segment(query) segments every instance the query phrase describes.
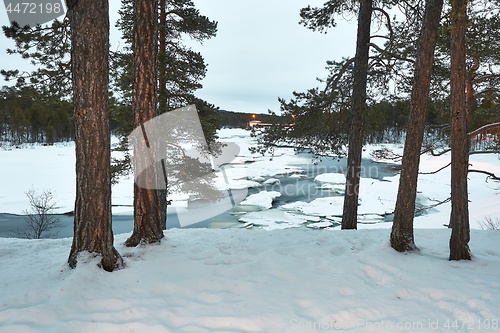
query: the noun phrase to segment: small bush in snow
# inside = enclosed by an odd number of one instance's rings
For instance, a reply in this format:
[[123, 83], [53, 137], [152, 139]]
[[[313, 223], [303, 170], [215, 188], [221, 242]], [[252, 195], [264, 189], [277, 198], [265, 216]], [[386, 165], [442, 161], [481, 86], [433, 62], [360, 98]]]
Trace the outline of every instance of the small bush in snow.
[[498, 218], [494, 219], [490, 217], [486, 217], [484, 220], [479, 222], [479, 224], [483, 230], [500, 230], [500, 219]]
[[35, 189], [31, 189], [25, 193], [29, 200], [30, 206], [30, 210], [24, 210], [23, 212], [26, 216], [25, 220], [26, 224], [23, 229], [18, 229], [14, 232], [17, 237], [31, 239], [49, 238], [57, 234], [50, 231], [59, 226], [60, 222], [59, 218], [53, 215], [54, 210], [56, 206], [51, 190], [45, 190], [41, 193], [37, 193]]

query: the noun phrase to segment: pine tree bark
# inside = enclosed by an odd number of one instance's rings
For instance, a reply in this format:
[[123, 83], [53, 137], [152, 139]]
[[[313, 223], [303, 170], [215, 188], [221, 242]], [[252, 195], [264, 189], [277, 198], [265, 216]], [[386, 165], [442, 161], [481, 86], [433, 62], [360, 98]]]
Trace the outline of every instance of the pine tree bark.
[[71, 27], [71, 55], [75, 132], [76, 166], [76, 194], [74, 224], [74, 236], [68, 262], [71, 267], [76, 267], [79, 253], [85, 251], [102, 256], [101, 263], [103, 269], [110, 271], [121, 267], [123, 263], [121, 257], [113, 246], [111, 203], [110, 142], [108, 88], [109, 58], [109, 8], [107, 0], [69, 0], [67, 4]]
[[166, 33], [167, 25], [166, 0], [159, 0], [159, 46], [158, 55], [159, 69], [158, 73], [159, 77], [158, 97], [159, 101], [159, 113], [163, 113], [168, 111], [167, 82], [166, 43], [167, 34]]
[[[143, 127], [146, 122], [154, 118], [157, 112], [157, 89], [158, 23], [158, 1], [142, 0], [134, 0], [134, 18], [133, 41], [132, 45], [134, 56], [134, 77], [132, 101], [135, 127]], [[142, 243], [146, 244], [159, 242], [164, 237], [160, 221], [158, 195], [155, 168], [147, 165], [148, 157], [156, 151], [153, 146], [155, 142], [149, 140], [149, 147], [144, 146], [134, 147], [134, 170], [145, 170], [138, 177], [142, 178], [134, 183], [134, 229], [130, 238], [125, 242], [126, 246], [132, 247]]]
[[[158, 100], [159, 98], [159, 113], [163, 113], [168, 111], [167, 81], [166, 45], [166, 31], [167, 27], [166, 24], [167, 20], [166, 5], [166, 0], [159, 0], [159, 50], [158, 55], [159, 69], [158, 73], [159, 77]], [[168, 188], [163, 189], [159, 189], [158, 192], [159, 217], [162, 230], [166, 230], [167, 224], [167, 210], [168, 202], [167, 198], [168, 192]], [[166, 169], [165, 162], [163, 162], [162, 167], [165, 171]], [[165, 187], [167, 187], [167, 183], [165, 180]]]
[[417, 250], [414, 240], [413, 222], [414, 218], [421, 145], [422, 145], [425, 127], [425, 120], [428, 103], [435, 48], [444, 0], [427, 0], [421, 34], [419, 38], [419, 47], [415, 67], [415, 71], [410, 106], [410, 111], [402, 163], [398, 192], [390, 241], [393, 248], [400, 252], [412, 251]]
[[450, 243], [450, 260], [471, 260], [469, 245], [470, 235], [468, 204], [468, 183], [467, 185], [469, 143], [467, 135], [466, 81], [466, 55], [465, 51], [467, 18], [467, 0], [451, 0], [451, 35], [452, 39], [451, 44], [451, 212], [450, 221], [453, 225]]
[[372, 0], [361, 0], [358, 21], [356, 51], [354, 63], [354, 73], [352, 97], [351, 118], [351, 128], [349, 138], [346, 181], [343, 210], [341, 229], [357, 229], [357, 219], [360, 177], [363, 140], [363, 118], [366, 111], [367, 80], [367, 76], [369, 56], [369, 50], [372, 7]]

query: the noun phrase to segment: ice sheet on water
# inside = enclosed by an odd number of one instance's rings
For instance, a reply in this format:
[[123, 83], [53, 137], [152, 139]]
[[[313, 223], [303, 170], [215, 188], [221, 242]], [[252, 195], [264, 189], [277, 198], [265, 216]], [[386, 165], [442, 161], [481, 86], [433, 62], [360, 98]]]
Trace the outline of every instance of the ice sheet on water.
[[337, 184], [345, 184], [346, 180], [346, 178], [344, 174], [340, 173], [323, 173], [319, 175], [317, 175], [314, 179], [314, 181], [319, 182]]
[[315, 229], [321, 229], [333, 226], [333, 223], [328, 221], [323, 221], [321, 222], [311, 223], [306, 225], [307, 227]]
[[263, 183], [263, 185], [279, 185], [281, 184], [279, 179], [275, 178], [270, 178], [266, 180]]
[[259, 193], [253, 194], [249, 196], [243, 201], [239, 204], [245, 206], [254, 206], [258, 207], [262, 209], [270, 209], [275, 199], [281, 196], [281, 193], [276, 191], [260, 191]]
[[[31, 188], [52, 190], [56, 199], [59, 213], [73, 211], [75, 194], [75, 169], [74, 144], [70, 143], [65, 145], [46, 146], [35, 146], [24, 149], [0, 150], [0, 174], [5, 175], [1, 180], [0, 193], [0, 213], [20, 213], [29, 206], [24, 192]], [[310, 158], [303, 155], [295, 155], [293, 148], [277, 149], [275, 156], [251, 154], [249, 148], [256, 145], [256, 140], [249, 135], [249, 131], [241, 129], [223, 129], [218, 132], [222, 142], [232, 142], [238, 144], [241, 149], [235, 160], [229, 165], [225, 166], [226, 180], [221, 172], [217, 173], [217, 188], [222, 190], [254, 187], [258, 189], [267, 178], [290, 177], [305, 177], [303, 167], [311, 163]], [[399, 183], [399, 175], [384, 180], [362, 179], [360, 189], [360, 205], [358, 211], [360, 215], [373, 214], [381, 216], [393, 212]], [[469, 173], [469, 207], [471, 228], [481, 228], [479, 223], [486, 218], [499, 216], [499, 206], [492, 198], [496, 198], [500, 187], [497, 182], [486, 179], [485, 175]], [[450, 191], [450, 169], [446, 168], [438, 173], [432, 174], [420, 174], [418, 180], [419, 202], [426, 205], [433, 205], [448, 198]], [[332, 202], [311, 201], [311, 203], [300, 202], [283, 206], [287, 212], [295, 212], [319, 216], [340, 216], [342, 212], [342, 198], [333, 197]], [[125, 177], [112, 187], [112, 204], [120, 206], [113, 209], [114, 213], [131, 214], [133, 199], [133, 177]], [[450, 204], [446, 203], [438, 206], [432, 210], [432, 220], [424, 216], [415, 217], [415, 227], [441, 228], [449, 220]], [[499, 174], [500, 168], [497, 155], [492, 154], [471, 155], [470, 163], [476, 168]], [[332, 195], [342, 193], [344, 181], [342, 174], [329, 175], [323, 174], [316, 178], [318, 188], [332, 190]], [[437, 157], [422, 155], [419, 171], [426, 172], [434, 171], [450, 163], [450, 153]], [[363, 152], [363, 158], [370, 158], [370, 152], [385, 146], [394, 149], [396, 153], [402, 153], [403, 145], [368, 145]], [[178, 195], [172, 204], [179, 206], [187, 206], [188, 199]], [[363, 227], [388, 227], [389, 223], [379, 223], [372, 226], [364, 224]]]
[[266, 230], [274, 230], [292, 228], [300, 227], [303, 224], [309, 221], [307, 216], [296, 214], [275, 209], [268, 210], [249, 213], [240, 218], [240, 221], [245, 223], [250, 224], [261, 227]]
[[321, 216], [323, 217], [331, 215], [341, 215], [342, 213], [343, 197], [335, 196], [330, 197], [317, 198], [310, 202], [309, 203], [300, 201], [294, 202], [280, 206], [280, 209], [287, 211], [295, 211], [300, 212], [307, 215], [316, 216]]

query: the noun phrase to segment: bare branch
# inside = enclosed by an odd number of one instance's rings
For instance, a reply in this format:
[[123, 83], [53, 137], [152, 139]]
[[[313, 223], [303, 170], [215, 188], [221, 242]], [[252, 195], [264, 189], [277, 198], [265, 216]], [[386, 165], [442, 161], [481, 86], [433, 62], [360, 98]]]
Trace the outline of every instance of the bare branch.
[[471, 138], [478, 134], [482, 132], [490, 129], [499, 128], [500, 126], [500, 122], [495, 122], [497, 123], [493, 123], [485, 125], [467, 134], [469, 138]]
[[31, 189], [25, 193], [29, 200], [31, 209], [23, 211], [26, 215], [25, 221], [26, 225], [24, 229], [18, 229], [13, 231], [17, 237], [32, 239], [40, 239], [46, 237], [51, 237], [58, 233], [50, 233], [51, 230], [60, 226], [60, 222], [59, 218], [53, 215], [53, 210], [57, 208], [56, 204], [53, 200], [53, 194], [48, 189], [39, 194], [33, 189]]
[[467, 171], [470, 173], [478, 173], [485, 174], [490, 178], [497, 181], [500, 181], [500, 177], [495, 175], [496, 174], [486, 171], [482, 170], [470, 169]]
[[434, 174], [438, 173], [451, 165], [451, 162], [446, 165], [442, 167], [437, 170], [429, 172], [419, 172], [419, 174], [423, 175], [427, 175]]
[[373, 35], [369, 37], [372, 39], [377, 38], [385, 39], [390, 40], [391, 40], [391, 37], [390, 37], [383, 35]]
[[500, 77], [500, 74], [487, 74], [489, 75], [485, 75], [471, 81], [475, 84], [486, 81], [491, 79], [495, 79]]
[[369, 154], [376, 160], [385, 159], [396, 161], [400, 161], [402, 159], [402, 155], [396, 153], [392, 150], [389, 149], [385, 147], [373, 151]]
[[495, 92], [500, 92], [500, 88], [490, 87], [478, 92], [477, 91], [474, 95], [476, 98], [483, 95], [489, 94]]
[[484, 154], [500, 154], [500, 151], [496, 150], [482, 150], [478, 151], [473, 151], [469, 152], [469, 155]]
[[451, 149], [445, 149], [442, 151], [436, 153], [432, 147], [429, 147], [425, 149], [421, 152], [421, 154], [430, 153], [432, 156], [437, 157], [441, 156], [451, 151]]
[[451, 201], [451, 197], [448, 198], [444, 200], [440, 201], [432, 205], [419, 208], [414, 211], [417, 213], [433, 208], [434, 208], [440, 205], [447, 203]]
[[373, 11], [377, 11], [381, 13], [382, 15], [386, 17], [387, 23], [387, 27], [389, 31], [391, 38], [389, 39], [392, 39], [393, 33], [392, 25], [391, 23], [391, 19], [389, 15], [386, 11], [381, 8], [377, 7], [373, 7], [372, 9]]

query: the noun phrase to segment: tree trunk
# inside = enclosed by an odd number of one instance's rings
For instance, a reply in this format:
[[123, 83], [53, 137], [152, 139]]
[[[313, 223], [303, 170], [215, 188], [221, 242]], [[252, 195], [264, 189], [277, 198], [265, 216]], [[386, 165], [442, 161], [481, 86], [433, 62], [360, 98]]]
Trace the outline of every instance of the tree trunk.
[[[157, 84], [158, 26], [158, 1], [134, 0], [134, 28], [133, 33], [134, 77], [132, 103], [135, 127], [142, 127], [145, 136], [144, 124], [156, 116], [157, 103], [156, 88]], [[126, 246], [136, 246], [142, 243], [153, 243], [158, 242], [164, 237], [159, 216], [158, 196], [156, 179], [155, 167], [147, 164], [150, 156], [156, 152], [154, 138], [145, 137], [146, 145], [134, 147], [134, 172], [145, 170], [139, 175], [135, 176], [140, 178], [134, 184], [134, 229], [132, 235], [126, 242]], [[153, 155], [153, 161], [157, 160]]]
[[76, 153], [76, 194], [74, 224], [74, 237], [68, 262], [71, 267], [76, 267], [79, 252], [85, 251], [102, 255], [101, 266], [108, 272], [120, 267], [123, 263], [120, 256], [113, 246], [111, 205], [110, 140], [108, 95], [109, 11], [107, 0], [73, 0], [67, 2], [71, 27], [71, 53]]
[[419, 48], [415, 66], [415, 70], [410, 107], [410, 111], [401, 170], [398, 192], [391, 235], [391, 247], [400, 252], [417, 250], [414, 241], [413, 223], [414, 219], [418, 174], [420, 159], [420, 152], [425, 129], [425, 119], [427, 110], [435, 47], [438, 35], [439, 24], [444, 0], [427, 0], [422, 29], [419, 41]]
[[167, 98], [167, 92], [166, 55], [166, 21], [167, 17], [166, 8], [166, 0], [159, 0], [159, 49], [158, 53], [159, 65], [159, 69], [158, 73], [159, 77], [159, 86], [158, 90], [159, 108], [159, 113], [163, 113], [168, 111]]
[[362, 0], [360, 3], [360, 9], [358, 19], [357, 41], [354, 65], [354, 73], [352, 97], [351, 118], [351, 128], [349, 138], [346, 181], [342, 222], [341, 229], [357, 229], [357, 218], [359, 191], [362, 149], [363, 143], [363, 119], [366, 109], [366, 103], [367, 73], [369, 57], [370, 29], [371, 25], [372, 5], [372, 0]]
[[466, 76], [466, 101], [467, 119], [467, 123], [469, 126], [472, 122], [474, 117], [475, 105], [475, 97], [474, 84], [472, 80], [473, 73], [469, 73], [471, 74]]
[[451, 12], [451, 22], [452, 20], [451, 33], [452, 38], [451, 45], [451, 213], [450, 220], [453, 226], [450, 242], [450, 260], [470, 260], [471, 258], [468, 244], [470, 239], [467, 180], [469, 143], [467, 135], [467, 120], [466, 97], [465, 93], [466, 69], [465, 40], [467, 20], [467, 0], [451, 0], [452, 9]]
[[[160, 8], [159, 27], [159, 52], [158, 56], [159, 62], [159, 69], [158, 73], [159, 77], [159, 87], [158, 91], [159, 107], [159, 113], [163, 113], [168, 111], [167, 94], [166, 53], [166, 20], [167, 16], [166, 9], [166, 0], [160, 0], [159, 3]], [[167, 222], [167, 209], [168, 203], [167, 199], [168, 189], [158, 189], [158, 198], [160, 225], [161, 223], [162, 230], [166, 230]], [[165, 171], [165, 162], [163, 162], [162, 166]]]

